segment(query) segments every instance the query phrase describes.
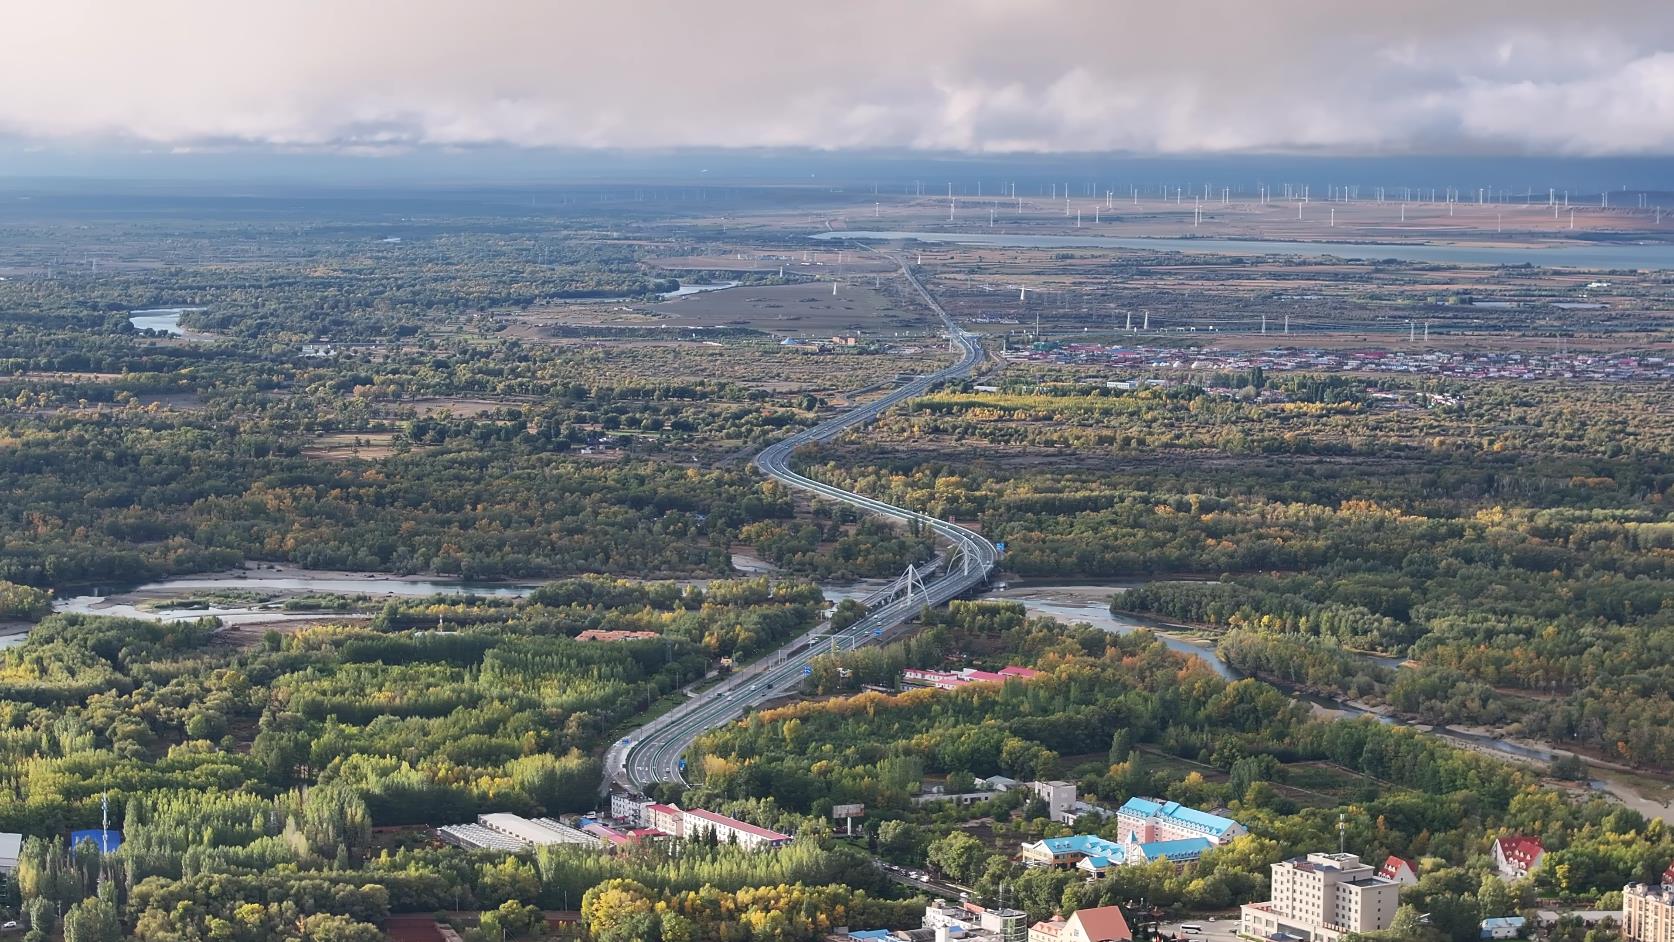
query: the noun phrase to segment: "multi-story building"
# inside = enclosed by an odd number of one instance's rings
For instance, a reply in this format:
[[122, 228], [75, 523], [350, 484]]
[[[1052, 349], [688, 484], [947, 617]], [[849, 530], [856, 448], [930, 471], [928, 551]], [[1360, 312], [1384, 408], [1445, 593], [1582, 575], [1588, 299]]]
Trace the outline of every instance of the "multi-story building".
[[1029, 930], [1026, 914], [1021, 911], [1002, 907], [986, 907], [967, 901], [956, 903], [938, 900], [928, 904], [922, 923], [923, 928], [937, 930], [938, 935], [958, 933], [961, 939], [990, 939], [996, 942], [1028, 942]]
[[1233, 819], [1183, 806], [1176, 802], [1133, 796], [1116, 811], [1121, 839], [1124, 843], [1136, 844], [1197, 838], [1204, 838], [1215, 844], [1220, 844], [1247, 833], [1246, 829]]
[[1061, 823], [1068, 814], [1072, 813], [1077, 801], [1077, 787], [1071, 782], [1055, 781], [1033, 781], [1029, 786], [1034, 793], [1046, 802], [1050, 820]]
[[640, 822], [643, 826], [651, 828], [676, 838], [684, 837], [684, 819], [682, 810], [676, 806], [659, 803], [652, 803], [642, 806]]
[[1056, 915], [1050, 920], [1036, 923], [1029, 929], [1028, 942], [1129, 942], [1133, 938], [1131, 930], [1120, 908], [1114, 905], [1075, 911], [1068, 919]]
[[1522, 879], [1540, 866], [1544, 853], [1543, 843], [1536, 837], [1514, 835], [1496, 839], [1492, 849], [1492, 854], [1496, 869], [1502, 878], [1508, 880]]
[[650, 803], [645, 797], [636, 793], [616, 790], [611, 792], [610, 797], [611, 804], [610, 809], [611, 816], [617, 819], [638, 824], [643, 824], [643, 808]]
[[1066, 837], [1048, 838], [1020, 845], [1020, 855], [1023, 865], [1031, 867], [1065, 867], [1076, 866], [1085, 859], [1121, 862], [1125, 857], [1125, 848], [1118, 843], [1093, 835], [1075, 835]]
[[[1628, 942], [1674, 942], [1674, 886], [1665, 881], [1662, 885], [1630, 884], [1623, 889], [1623, 910], [1621, 926], [1624, 939]], [[1674, 877], [1674, 866], [1664, 878]]]
[[1126, 844], [1112, 841], [1093, 835], [1076, 835], [1068, 837], [1048, 838], [1020, 846], [1020, 856], [1025, 866], [1038, 867], [1074, 867], [1095, 876], [1102, 876], [1114, 867], [1166, 860], [1179, 866], [1196, 860], [1213, 845], [1205, 838], [1153, 842], [1142, 844]]
[[689, 809], [682, 812], [682, 837], [695, 840], [713, 832], [719, 843], [733, 843], [743, 847], [755, 849], [782, 846], [791, 842], [792, 836], [753, 825], [716, 813], [699, 809]]
[[1399, 897], [1400, 884], [1381, 876], [1352, 853], [1317, 853], [1272, 864], [1271, 900], [1242, 906], [1240, 935], [1263, 939], [1287, 934], [1305, 942], [1337, 942], [1343, 935], [1385, 930], [1392, 924]]

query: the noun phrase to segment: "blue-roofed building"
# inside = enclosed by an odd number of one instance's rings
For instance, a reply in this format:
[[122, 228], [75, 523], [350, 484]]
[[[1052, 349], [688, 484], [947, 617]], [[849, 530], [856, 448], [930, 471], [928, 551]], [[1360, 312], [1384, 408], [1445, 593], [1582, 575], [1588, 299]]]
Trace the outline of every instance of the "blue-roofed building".
[[891, 930], [881, 929], [868, 930], [852, 931], [848, 933], [848, 937], [852, 939], [867, 940], [890, 940], [893, 934]]
[[1125, 859], [1126, 850], [1121, 844], [1093, 835], [1076, 835], [1066, 837], [1046, 838], [1036, 842], [1024, 844], [1020, 849], [1021, 860], [1027, 867], [1055, 866], [1062, 867], [1075, 866], [1088, 859], [1102, 860], [1104, 867], [1118, 865]]
[[1126, 863], [1147, 863], [1165, 859], [1179, 866], [1197, 860], [1215, 844], [1206, 838], [1198, 837], [1145, 843], [1128, 846]]
[[1122, 843], [1131, 845], [1203, 838], [1214, 844], [1220, 844], [1247, 833], [1247, 829], [1233, 819], [1155, 798], [1132, 797], [1118, 809], [1117, 816]]
[[1527, 918], [1520, 916], [1504, 916], [1484, 919], [1479, 924], [1479, 937], [1484, 940], [1519, 939], [1527, 933]]
[[70, 847], [72, 855], [84, 841], [91, 841], [102, 855], [109, 855], [122, 845], [122, 832], [117, 830], [86, 829], [72, 831], [70, 837]]

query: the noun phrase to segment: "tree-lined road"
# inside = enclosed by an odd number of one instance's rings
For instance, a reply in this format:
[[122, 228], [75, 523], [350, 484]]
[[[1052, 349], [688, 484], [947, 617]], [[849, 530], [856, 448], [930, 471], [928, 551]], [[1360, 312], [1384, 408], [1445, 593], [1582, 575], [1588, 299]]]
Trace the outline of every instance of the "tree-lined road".
[[872, 610], [853, 625], [833, 633], [829, 621], [795, 639], [757, 664], [739, 671], [695, 699], [683, 703], [612, 746], [606, 756], [606, 777], [638, 790], [658, 782], [684, 781], [681, 755], [703, 731], [733, 721], [750, 708], [800, 682], [808, 663], [818, 654], [850, 649], [884, 638], [928, 606], [940, 605], [983, 583], [997, 562], [997, 549], [988, 539], [964, 527], [811, 479], [792, 470], [789, 462], [797, 447], [828, 440], [850, 428], [873, 421], [879, 414], [948, 380], [968, 376], [985, 358], [977, 338], [958, 328], [905, 264], [901, 267], [910, 284], [941, 321], [962, 358], [953, 366], [913, 379], [883, 397], [771, 445], [755, 456], [752, 464], [767, 476], [819, 497], [848, 504], [874, 514], [925, 527], [947, 545], [948, 568], [923, 572], [923, 590], [904, 594]]

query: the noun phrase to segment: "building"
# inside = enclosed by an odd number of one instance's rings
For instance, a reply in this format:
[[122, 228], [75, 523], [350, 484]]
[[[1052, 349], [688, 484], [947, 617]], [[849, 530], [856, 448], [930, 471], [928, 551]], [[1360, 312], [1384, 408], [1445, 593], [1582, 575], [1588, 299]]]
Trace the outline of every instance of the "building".
[[1056, 942], [1131, 942], [1133, 934], [1120, 908], [1116, 906], [1106, 906], [1076, 911], [1066, 920]]
[[1543, 844], [1538, 838], [1520, 835], [1496, 838], [1491, 851], [1496, 869], [1503, 879], [1516, 880], [1526, 878], [1529, 873], [1538, 868], [1544, 855]]
[[17, 870], [21, 853], [21, 848], [23, 837], [20, 833], [8, 832], [0, 832], [0, 875], [11, 875]]
[[1628, 942], [1674, 942], [1674, 887], [1666, 874], [1661, 885], [1633, 884], [1624, 887], [1621, 926], [1623, 937]]
[[794, 839], [789, 835], [759, 827], [719, 814], [699, 809], [682, 811], [682, 836], [693, 841], [713, 832], [719, 843], [733, 843], [743, 847], [755, 849], [783, 846]]
[[644, 796], [635, 793], [623, 791], [612, 791], [610, 797], [610, 813], [613, 818], [638, 824], [643, 823], [643, 808], [650, 803]]
[[658, 803], [650, 803], [642, 806], [640, 822], [643, 826], [651, 828], [673, 837], [679, 838], [685, 836], [683, 826], [684, 820], [682, 811], [676, 806]]
[[1035, 923], [1029, 929], [1027, 942], [1059, 942], [1065, 921], [1063, 916], [1055, 914], [1051, 919]]
[[1390, 855], [1378, 870], [1378, 875], [1404, 886], [1417, 884], [1418, 878], [1415, 866], [1409, 861], [1398, 856]]
[[992, 672], [966, 668], [956, 671], [942, 671], [912, 668], [905, 669], [902, 674], [904, 684], [912, 686], [932, 687], [940, 689], [954, 689], [973, 683], [985, 683], [1002, 682], [1012, 679], [1029, 679], [1040, 675], [1039, 671], [1015, 665], [1010, 665], [997, 672]]
[[1520, 916], [1506, 916], [1483, 919], [1479, 925], [1479, 938], [1483, 940], [1500, 940], [1521, 938], [1527, 931], [1527, 918]]
[[1197, 860], [1214, 845], [1205, 838], [1150, 842], [1145, 844], [1124, 844], [1093, 835], [1076, 835], [1068, 837], [1050, 838], [1020, 846], [1020, 857], [1026, 867], [1074, 867], [1095, 876], [1102, 876], [1115, 867], [1166, 860], [1178, 866]]
[[974, 942], [1028, 942], [1029, 932], [1026, 913], [1013, 909], [984, 907], [968, 901], [956, 903], [936, 899], [928, 904], [922, 923], [924, 929], [936, 931], [935, 939], [952, 938], [965, 939]]
[[1065, 822], [1067, 816], [1072, 815], [1077, 799], [1077, 788], [1074, 784], [1061, 781], [1036, 781], [1029, 784], [1030, 789], [1047, 804], [1049, 818], [1056, 822]]
[[1117, 816], [1122, 842], [1136, 844], [1204, 837], [1214, 844], [1220, 844], [1247, 833], [1247, 829], [1234, 820], [1220, 815], [1185, 807], [1176, 802], [1133, 796], [1118, 809]]
[[595, 835], [548, 818], [530, 819], [511, 813], [491, 813], [480, 815], [474, 824], [449, 825], [437, 829], [437, 835], [444, 840], [461, 847], [516, 852], [532, 847], [571, 844], [598, 846], [601, 840]]
[[1260, 939], [1289, 936], [1301, 942], [1336, 942], [1346, 934], [1380, 931], [1391, 927], [1398, 902], [1400, 885], [1377, 874], [1371, 866], [1361, 862], [1357, 855], [1345, 853], [1317, 853], [1272, 864], [1271, 896], [1269, 901], [1245, 904], [1241, 910], [1240, 935]]
[[1076, 835], [1068, 837], [1047, 838], [1020, 846], [1020, 855], [1023, 865], [1033, 867], [1074, 867], [1087, 858], [1102, 862], [1099, 866], [1110, 866], [1112, 861], [1119, 864], [1126, 858], [1126, 850], [1122, 844], [1094, 835]]
[[1197, 860], [1214, 845], [1208, 838], [1197, 837], [1162, 841], [1158, 841], [1134, 845], [1125, 845], [1127, 852], [1125, 863], [1130, 864], [1150, 863], [1160, 860], [1166, 860], [1178, 867]]

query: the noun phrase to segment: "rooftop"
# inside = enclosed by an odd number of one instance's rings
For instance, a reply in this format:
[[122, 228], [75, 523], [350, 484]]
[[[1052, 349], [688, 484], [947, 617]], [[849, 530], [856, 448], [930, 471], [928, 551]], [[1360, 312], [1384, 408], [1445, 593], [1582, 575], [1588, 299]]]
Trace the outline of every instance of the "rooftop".
[[763, 828], [720, 814], [700, 809], [689, 809], [684, 813], [719, 826], [728, 828], [770, 841], [789, 841], [794, 839], [789, 835]]
[[1187, 807], [1176, 802], [1137, 797], [1129, 798], [1119, 809], [1119, 813], [1145, 818], [1159, 817], [1181, 822], [1219, 837], [1238, 824], [1230, 818]]

